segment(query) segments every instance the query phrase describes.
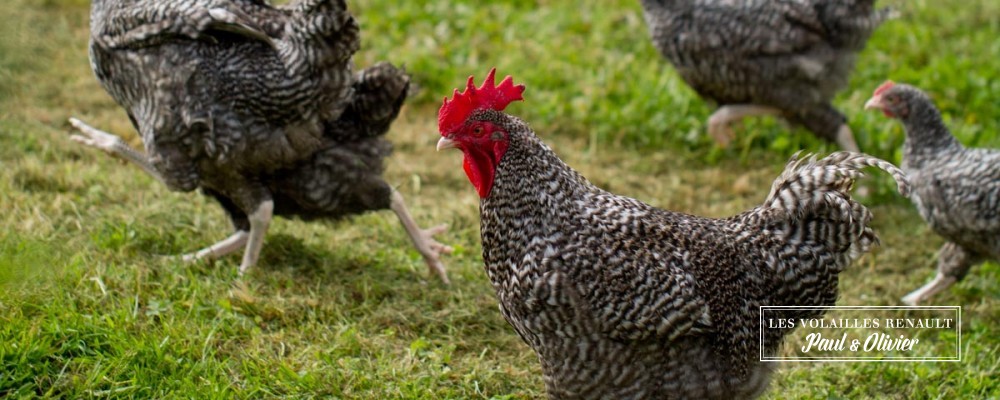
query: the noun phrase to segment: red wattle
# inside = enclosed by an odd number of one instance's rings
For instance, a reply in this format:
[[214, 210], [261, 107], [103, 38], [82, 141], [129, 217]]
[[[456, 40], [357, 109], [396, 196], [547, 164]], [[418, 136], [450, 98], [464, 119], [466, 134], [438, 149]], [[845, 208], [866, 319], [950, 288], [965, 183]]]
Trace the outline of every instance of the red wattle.
[[475, 157], [467, 153], [463, 159], [463, 167], [470, 181], [473, 185], [481, 198], [486, 198], [489, 194], [493, 184], [494, 172], [494, 168], [488, 156], [483, 154]]

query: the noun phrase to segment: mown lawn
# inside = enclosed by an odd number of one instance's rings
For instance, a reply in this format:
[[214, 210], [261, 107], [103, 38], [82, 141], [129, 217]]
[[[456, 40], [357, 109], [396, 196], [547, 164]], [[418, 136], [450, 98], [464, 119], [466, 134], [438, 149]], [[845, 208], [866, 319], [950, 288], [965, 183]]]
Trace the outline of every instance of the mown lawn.
[[[425, 225], [447, 222], [451, 230], [441, 238], [458, 250], [446, 259], [453, 283], [447, 288], [431, 278], [391, 212], [373, 213], [337, 223], [274, 222], [259, 267], [242, 279], [236, 277], [237, 257], [189, 266], [164, 256], [198, 248], [228, 235], [230, 227], [218, 206], [200, 195], [170, 192], [137, 169], [70, 142], [67, 117], [76, 116], [139, 143], [123, 111], [103, 92], [90, 71], [86, 53], [88, 2], [81, 0], [7, 0], [0, 2], [0, 397], [113, 398], [541, 398], [544, 394], [538, 361], [501, 318], [481, 265], [476, 194], [458, 168], [458, 154], [434, 152], [436, 109], [442, 97], [472, 74], [483, 75], [492, 66], [528, 85], [527, 101], [508, 110], [527, 119], [565, 160], [601, 186], [666, 208], [713, 216], [733, 214], [761, 201], [787, 157], [800, 148], [823, 153], [834, 150], [806, 133], [771, 120], [754, 121], [737, 130], [740, 140], [728, 150], [716, 149], [704, 133], [704, 120], [712, 110], [682, 84], [649, 43], [637, 0], [453, 2], [348, 1], [361, 22], [365, 41], [355, 61], [362, 67], [381, 59], [407, 65], [420, 89], [389, 134], [397, 146], [386, 177], [404, 193], [417, 219]], [[882, 27], [863, 54], [850, 85], [835, 102], [847, 114], [864, 150], [896, 162], [903, 135], [897, 123], [860, 109], [872, 90], [886, 78], [917, 84], [932, 93], [956, 136], [967, 145], [1000, 148], [1000, 2], [989, 0], [897, 1], [903, 17]], [[771, 386], [768, 398], [1000, 398], [1000, 267], [994, 263], [979, 268], [934, 304], [963, 306], [962, 363], [794, 363], [784, 365]], [[940, 239], [931, 233], [907, 201], [896, 196], [884, 177], [877, 177], [868, 198], [883, 245], [842, 275], [841, 305], [898, 305], [898, 298], [930, 279]], [[951, 345], [944, 336], [927, 354], [942, 353]]]

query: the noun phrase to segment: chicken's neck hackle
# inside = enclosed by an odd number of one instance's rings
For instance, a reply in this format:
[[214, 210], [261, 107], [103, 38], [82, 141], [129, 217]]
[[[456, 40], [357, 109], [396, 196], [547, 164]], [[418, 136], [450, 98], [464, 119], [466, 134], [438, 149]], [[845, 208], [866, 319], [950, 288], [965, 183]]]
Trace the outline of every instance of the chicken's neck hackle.
[[904, 158], [910, 161], [915, 161], [927, 154], [932, 154], [942, 152], [952, 152], [963, 147], [946, 127], [939, 111], [931, 101], [929, 97], [922, 93], [915, 93], [908, 101], [909, 105], [909, 115], [899, 117], [904, 126], [906, 133], [904, 145]]

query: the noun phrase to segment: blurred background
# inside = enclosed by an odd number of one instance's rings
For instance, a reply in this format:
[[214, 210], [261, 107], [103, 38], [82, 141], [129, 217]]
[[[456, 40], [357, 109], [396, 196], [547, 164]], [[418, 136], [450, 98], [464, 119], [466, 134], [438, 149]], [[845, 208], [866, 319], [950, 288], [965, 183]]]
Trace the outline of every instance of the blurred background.
[[[166, 257], [224, 237], [231, 230], [220, 209], [197, 193], [172, 193], [137, 169], [70, 142], [67, 118], [74, 115], [142, 146], [124, 112], [97, 84], [87, 61], [88, 0], [4, 0], [0, 10], [0, 396], [93, 397], [542, 398], [544, 391], [536, 358], [500, 317], [479, 256], [478, 199], [459, 167], [458, 153], [436, 153], [436, 112], [443, 97], [494, 67], [528, 86], [525, 102], [512, 104], [507, 111], [524, 119], [563, 159], [601, 187], [669, 209], [710, 216], [726, 216], [757, 205], [790, 155], [801, 149], [824, 154], [837, 149], [805, 131], [768, 117], [736, 124], [736, 142], [721, 150], [706, 133], [705, 120], [714, 109], [686, 86], [651, 44], [638, 1], [347, 1], [361, 24], [363, 41], [354, 63], [361, 68], [382, 60], [406, 66], [418, 88], [387, 137], [396, 144], [386, 177], [404, 194], [421, 224], [448, 222], [452, 228], [441, 240], [458, 248], [446, 261], [454, 282], [446, 288], [429, 278], [391, 213], [373, 213], [337, 223], [275, 222], [259, 268], [241, 281], [236, 279], [237, 258], [187, 266]], [[898, 164], [903, 137], [901, 124], [861, 107], [884, 79], [916, 85], [931, 94], [953, 134], [966, 146], [1000, 148], [1000, 3], [992, 0], [884, 1], [902, 13], [878, 29], [859, 59], [848, 86], [833, 104], [846, 115], [862, 150]], [[1000, 266], [989, 262], [934, 302], [963, 306], [962, 363], [804, 363], [784, 365], [765, 398], [988, 398], [1000, 396]], [[842, 275], [841, 305], [898, 305], [898, 298], [932, 278], [935, 253], [941, 242], [883, 176], [865, 182], [882, 246]], [[943, 336], [930, 353], [954, 342]]]

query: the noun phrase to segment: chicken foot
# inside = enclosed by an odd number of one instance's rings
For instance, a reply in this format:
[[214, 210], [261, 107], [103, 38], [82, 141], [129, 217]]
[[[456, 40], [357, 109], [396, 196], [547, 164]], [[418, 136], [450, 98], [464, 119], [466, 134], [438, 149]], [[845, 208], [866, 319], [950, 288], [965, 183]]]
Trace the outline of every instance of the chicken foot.
[[242, 261], [239, 270], [239, 275], [243, 275], [246, 271], [257, 263], [262, 248], [264, 243], [264, 238], [268, 229], [270, 222], [273, 217], [273, 200], [265, 200], [257, 206], [253, 212], [249, 213], [248, 217], [250, 224], [250, 229]]
[[946, 242], [939, 251], [938, 260], [937, 275], [932, 281], [902, 298], [901, 301], [908, 305], [915, 306], [929, 299], [936, 294], [948, 288], [963, 278], [972, 266], [983, 261], [953, 242]]
[[[70, 139], [78, 143], [101, 150], [115, 157], [123, 159], [136, 165], [160, 182], [164, 182], [162, 176], [151, 164], [145, 155], [129, 146], [126, 142], [116, 135], [100, 130], [89, 125], [76, 118], [70, 118], [69, 123], [82, 134], [73, 134]], [[216, 259], [232, 253], [242, 248], [246, 248], [243, 262], [240, 267], [241, 274], [256, 262], [259, 255], [259, 249], [263, 242], [261, 237], [251, 241], [254, 232], [253, 225], [256, 219], [259, 231], [262, 225], [265, 232], [270, 219], [270, 210], [265, 220], [263, 213], [255, 219], [251, 217], [251, 232], [241, 230], [218, 242], [195, 252], [179, 256], [184, 262], [192, 262], [204, 259]], [[247, 242], [252, 242], [256, 249], [255, 253], [247, 246]], [[256, 236], [262, 236], [258, 231]]]
[[[251, 231], [238, 231], [226, 238], [201, 250], [180, 256], [185, 261], [194, 261], [204, 259], [216, 259], [232, 253], [245, 246], [243, 259], [240, 266], [241, 275], [258, 261], [264, 235], [273, 216], [273, 202], [267, 200], [248, 216], [251, 224]], [[424, 258], [431, 272], [436, 275], [446, 284], [450, 283], [440, 258], [441, 254], [451, 253], [453, 249], [434, 240], [433, 236], [442, 233], [447, 229], [445, 224], [426, 229], [420, 228], [413, 219], [405, 205], [403, 198], [398, 192], [393, 191], [390, 206], [400, 220], [414, 245]], [[111, 155], [133, 163], [158, 180], [163, 182], [162, 176], [152, 166], [147, 157], [131, 147], [118, 136], [92, 127], [78, 119], [72, 117], [68, 122], [81, 133], [72, 135], [71, 140], [103, 151]]]
[[451, 253], [453, 250], [450, 246], [444, 245], [436, 241], [432, 236], [445, 232], [448, 226], [443, 224], [427, 229], [420, 228], [413, 219], [405, 205], [402, 195], [397, 191], [393, 190], [391, 197], [391, 201], [390, 208], [395, 212], [414, 245], [421, 254], [428, 266], [431, 273], [436, 275], [446, 284], [450, 283], [443, 265], [440, 260], [440, 255]]
[[273, 202], [269, 200], [264, 202], [252, 213], [248, 215], [251, 226], [249, 231], [239, 230], [223, 240], [195, 252], [182, 255], [181, 259], [186, 262], [193, 262], [204, 259], [211, 260], [217, 259], [233, 253], [242, 248], [244, 253], [239, 269], [239, 275], [241, 276], [258, 262], [268, 227], [273, 215]]
[[160, 173], [154, 168], [146, 156], [128, 145], [125, 141], [115, 135], [95, 128], [87, 124], [76, 118], [70, 118], [69, 121], [72, 126], [83, 135], [75, 134], [70, 137], [71, 140], [81, 144], [99, 149], [111, 155], [125, 160], [134, 163], [150, 175], [161, 182], [165, 183], [164, 179]]
[[230, 236], [216, 243], [195, 252], [182, 255], [181, 259], [186, 262], [192, 262], [204, 259], [214, 260], [230, 254], [240, 249], [245, 247], [249, 236], [249, 232], [244, 230], [238, 230]]
[[738, 105], [726, 105], [721, 107], [708, 118], [708, 132], [721, 147], [727, 147], [734, 137], [734, 134], [729, 124], [753, 116], [780, 115], [783, 113], [778, 109], [773, 107], [748, 104], [742, 104]]
[[946, 289], [955, 283], [957, 279], [953, 277], [949, 277], [939, 272], [932, 281], [902, 298], [901, 301], [906, 304], [912, 306], [916, 306], [938, 293]]

